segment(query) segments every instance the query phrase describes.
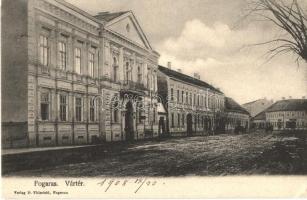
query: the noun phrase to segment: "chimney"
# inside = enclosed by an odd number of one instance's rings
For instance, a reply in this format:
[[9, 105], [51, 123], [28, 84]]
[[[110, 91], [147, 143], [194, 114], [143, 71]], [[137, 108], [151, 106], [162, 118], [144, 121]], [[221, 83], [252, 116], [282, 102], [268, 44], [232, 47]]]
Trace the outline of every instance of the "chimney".
[[289, 96], [289, 99], [292, 99], [292, 96]]
[[200, 79], [200, 77], [199, 73], [194, 73], [194, 78], [199, 79]]
[[171, 62], [167, 62], [167, 66], [170, 70], [171, 68]]
[[182, 72], [181, 69], [177, 69], [177, 70], [180, 74]]
[[306, 96], [302, 96], [302, 99], [306, 99]]
[[282, 96], [282, 100], [285, 100], [287, 98], [283, 97]]

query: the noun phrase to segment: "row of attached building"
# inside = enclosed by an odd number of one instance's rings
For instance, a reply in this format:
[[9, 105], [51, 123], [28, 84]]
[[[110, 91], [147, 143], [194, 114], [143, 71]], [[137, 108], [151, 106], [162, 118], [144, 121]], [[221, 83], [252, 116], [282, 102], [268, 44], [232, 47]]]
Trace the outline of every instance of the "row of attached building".
[[303, 98], [301, 99], [284, 99], [271, 104], [271, 105], [251, 118], [251, 128], [256, 129], [269, 129], [274, 131], [295, 130], [302, 130], [307, 131], [307, 99]]
[[112, 141], [130, 141], [157, 137], [164, 135], [184, 136], [209, 134], [215, 132], [232, 131], [239, 126], [249, 129], [249, 113], [231, 99], [226, 97], [220, 90], [203, 81], [199, 77], [192, 77], [163, 66], [158, 66], [159, 53], [152, 48], [146, 36], [133, 13], [129, 11], [112, 13], [108, 12], [101, 12], [94, 16], [62, 0], [3, 0], [2, 5], [2, 112], [2, 143], [4, 147], [26, 147], [72, 145], [88, 144]]

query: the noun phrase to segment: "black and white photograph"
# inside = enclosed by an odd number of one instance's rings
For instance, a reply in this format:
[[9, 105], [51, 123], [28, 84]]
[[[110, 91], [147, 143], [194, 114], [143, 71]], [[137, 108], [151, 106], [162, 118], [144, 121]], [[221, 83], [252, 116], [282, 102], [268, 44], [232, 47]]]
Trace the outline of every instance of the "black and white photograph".
[[[116, 179], [122, 182], [135, 178], [136, 189], [133, 193], [144, 191], [144, 187], [166, 184], [169, 179], [178, 178], [184, 183], [185, 178], [220, 178], [244, 177], [252, 181], [254, 176], [268, 177], [299, 177], [307, 180], [307, 1], [302, 0], [85, 0], [1, 0], [1, 136], [2, 178], [9, 180], [27, 179], [33, 185], [49, 191], [38, 193], [27, 191], [36, 198], [54, 198], [55, 191], [48, 190], [48, 186], [62, 187], [62, 183], [51, 180], [64, 179], [66, 185], [84, 187], [83, 178], [102, 180], [98, 184], [103, 185], [105, 181]], [[27, 198], [27, 192], [17, 188], [11, 195], [17, 198]], [[109, 184], [102, 192], [107, 192], [113, 183]]]

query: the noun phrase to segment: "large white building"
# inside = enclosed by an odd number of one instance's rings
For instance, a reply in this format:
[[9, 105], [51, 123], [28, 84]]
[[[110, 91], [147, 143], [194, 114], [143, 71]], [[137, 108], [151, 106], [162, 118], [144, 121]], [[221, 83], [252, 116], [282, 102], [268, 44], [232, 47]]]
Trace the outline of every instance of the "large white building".
[[271, 106], [267, 109], [265, 111], [265, 115], [266, 123], [271, 125], [274, 131], [275, 130], [307, 130], [307, 99], [288, 99], [286, 100], [282, 100], [278, 101]]
[[3, 0], [2, 5], [2, 138], [4, 147], [67, 145], [87, 144], [102, 141], [110, 141], [133, 140], [156, 137], [158, 133], [157, 110], [157, 66], [159, 55], [151, 46], [132, 11], [112, 13], [102, 12], [93, 16], [62, 0]]
[[194, 74], [194, 77], [189, 76], [184, 74], [179, 71], [172, 70], [170, 65], [167, 67], [159, 66], [158, 81], [158, 89], [160, 100], [166, 111], [166, 116], [161, 116], [159, 120], [160, 125], [167, 127], [165, 133], [174, 136], [182, 136], [205, 135], [215, 132], [217, 129], [220, 133], [223, 128], [221, 122], [222, 113], [224, 112], [225, 98], [224, 94], [220, 90], [201, 80], [199, 74]]

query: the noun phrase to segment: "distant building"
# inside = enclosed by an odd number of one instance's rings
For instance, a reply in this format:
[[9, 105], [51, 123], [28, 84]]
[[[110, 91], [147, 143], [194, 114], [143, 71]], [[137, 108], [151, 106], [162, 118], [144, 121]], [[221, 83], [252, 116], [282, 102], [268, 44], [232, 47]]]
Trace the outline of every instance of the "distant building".
[[261, 99], [259, 99], [254, 101], [243, 104], [242, 107], [244, 108], [250, 113], [251, 117], [253, 117], [257, 115], [258, 114], [263, 111], [274, 103], [273, 100], [268, 100], [265, 98]]
[[307, 99], [288, 99], [286, 100], [282, 100], [278, 101], [271, 106], [265, 111], [266, 117], [266, 121], [273, 126], [273, 130], [307, 130]]
[[265, 129], [266, 127], [266, 116], [265, 111], [263, 111], [261, 112], [255, 116], [251, 118], [251, 128], [256, 129]]
[[168, 68], [161, 66], [158, 67], [159, 71], [158, 76], [158, 92], [161, 101], [166, 110], [166, 125], [167, 129], [166, 133], [173, 136], [190, 136], [195, 135], [208, 134], [214, 130], [212, 129], [218, 129], [220, 112], [221, 114], [224, 109], [224, 94], [219, 90], [204, 81], [200, 80], [200, 76], [196, 74], [192, 77], [171, 69], [170, 63]]
[[225, 131], [227, 132], [231, 132], [235, 131], [235, 129], [240, 127], [247, 131], [249, 127], [250, 119], [250, 113], [241, 106], [231, 98], [227, 97], [225, 99]]

